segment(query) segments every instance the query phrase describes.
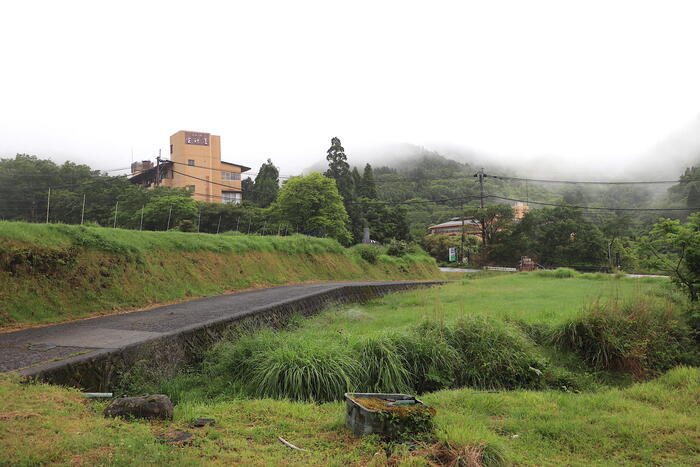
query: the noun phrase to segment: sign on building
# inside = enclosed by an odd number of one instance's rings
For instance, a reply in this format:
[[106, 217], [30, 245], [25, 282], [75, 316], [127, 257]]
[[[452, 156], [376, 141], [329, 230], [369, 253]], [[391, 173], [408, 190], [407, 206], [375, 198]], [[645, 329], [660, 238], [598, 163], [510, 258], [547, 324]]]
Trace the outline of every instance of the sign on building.
[[450, 247], [449, 250], [449, 262], [452, 262], [457, 261], [457, 248], [455, 247]]

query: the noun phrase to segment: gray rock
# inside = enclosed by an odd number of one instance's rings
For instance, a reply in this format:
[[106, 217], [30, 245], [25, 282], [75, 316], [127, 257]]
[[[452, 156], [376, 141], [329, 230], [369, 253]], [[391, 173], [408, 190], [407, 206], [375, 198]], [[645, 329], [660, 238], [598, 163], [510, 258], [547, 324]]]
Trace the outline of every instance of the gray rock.
[[193, 422], [193, 426], [196, 427], [203, 427], [207, 425], [213, 425], [215, 424], [215, 420], [211, 418], [199, 418]]
[[106, 407], [104, 413], [105, 417], [143, 418], [172, 420], [173, 416], [173, 405], [170, 400], [166, 395], [148, 395], [150, 396], [117, 398]]
[[171, 432], [165, 433], [162, 436], [164, 442], [170, 444], [184, 444], [189, 442], [193, 437], [192, 433], [176, 430]]

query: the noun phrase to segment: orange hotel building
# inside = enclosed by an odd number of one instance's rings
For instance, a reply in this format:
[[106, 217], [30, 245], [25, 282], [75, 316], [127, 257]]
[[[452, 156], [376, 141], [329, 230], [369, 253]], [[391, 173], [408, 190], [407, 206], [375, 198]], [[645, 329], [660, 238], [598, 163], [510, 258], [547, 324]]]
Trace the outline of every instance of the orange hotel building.
[[249, 170], [249, 167], [221, 160], [221, 147], [220, 136], [202, 132], [179, 131], [170, 137], [170, 160], [161, 160], [154, 165], [150, 160], [132, 163], [130, 182], [146, 187], [153, 187], [159, 185], [174, 188], [187, 188], [193, 192], [193, 198], [199, 201], [218, 203], [238, 203], [242, 202], [241, 174]]

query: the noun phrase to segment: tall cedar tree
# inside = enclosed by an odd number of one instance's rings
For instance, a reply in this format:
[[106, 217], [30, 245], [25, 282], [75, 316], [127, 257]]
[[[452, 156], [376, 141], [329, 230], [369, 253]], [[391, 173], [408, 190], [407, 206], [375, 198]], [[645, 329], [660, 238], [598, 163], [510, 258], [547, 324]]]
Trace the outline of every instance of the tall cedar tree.
[[358, 197], [362, 196], [360, 188], [361, 186], [362, 178], [358, 171], [357, 167], [353, 167], [351, 174], [354, 190], [354, 197]]
[[242, 196], [244, 201], [252, 201], [254, 182], [251, 177], [247, 177], [241, 182]]
[[252, 195], [252, 201], [261, 207], [268, 207], [277, 197], [279, 190], [279, 170], [272, 162], [269, 158], [267, 162], [262, 164], [258, 173], [255, 179]]
[[[355, 242], [359, 242], [362, 238], [362, 233], [364, 222], [360, 206], [354, 202], [356, 198], [356, 188], [354, 178], [339, 138], [335, 137], [331, 139], [331, 146], [327, 151], [327, 159], [329, 163], [329, 167], [324, 175], [335, 180], [338, 191], [343, 199], [343, 203], [349, 217], [349, 228]], [[359, 179], [359, 172], [357, 176]]]
[[371, 166], [368, 162], [364, 169], [362, 177], [359, 186], [359, 196], [371, 199], [377, 199], [377, 194], [376, 183], [375, 183], [373, 171]]
[[333, 137], [331, 143], [331, 147], [327, 150], [327, 154], [326, 158], [329, 163], [329, 167], [324, 176], [335, 179], [339, 194], [344, 198], [346, 206], [352, 199], [354, 190], [352, 176], [348, 162], [339, 138]]

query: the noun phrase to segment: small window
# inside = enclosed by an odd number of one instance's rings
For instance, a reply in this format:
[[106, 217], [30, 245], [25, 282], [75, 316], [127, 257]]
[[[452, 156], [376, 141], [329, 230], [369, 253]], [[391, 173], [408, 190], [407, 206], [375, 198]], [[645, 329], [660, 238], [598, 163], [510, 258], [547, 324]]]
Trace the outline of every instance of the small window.
[[195, 190], [195, 185], [187, 185], [186, 188], [188, 190], [191, 192], [194, 192]]
[[222, 172], [222, 180], [227, 181], [240, 181], [240, 173], [234, 172]]
[[242, 196], [240, 192], [236, 192], [224, 191], [222, 193], [222, 202], [226, 204], [232, 203], [237, 204], [241, 203], [242, 199]]
[[170, 144], [170, 154], [173, 154], [173, 144]]
[[195, 160], [190, 159], [189, 161], [188, 159], [188, 165], [191, 166], [195, 166]]

